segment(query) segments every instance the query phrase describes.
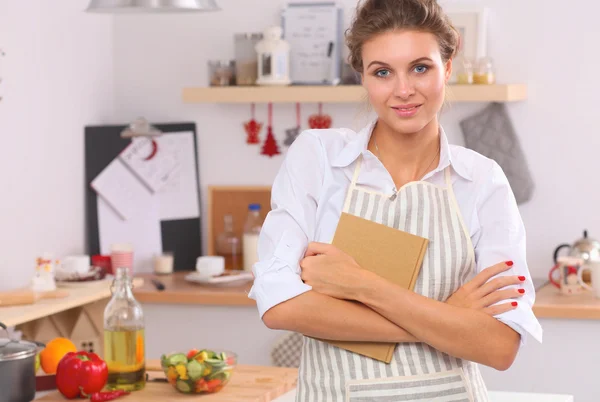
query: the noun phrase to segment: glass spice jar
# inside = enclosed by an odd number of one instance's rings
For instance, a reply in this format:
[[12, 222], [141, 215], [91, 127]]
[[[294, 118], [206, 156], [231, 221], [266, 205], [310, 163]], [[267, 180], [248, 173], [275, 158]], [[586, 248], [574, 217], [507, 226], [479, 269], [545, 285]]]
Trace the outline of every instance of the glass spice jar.
[[475, 84], [485, 84], [489, 85], [496, 83], [495, 71], [492, 58], [483, 58], [479, 60], [477, 70], [474, 75], [473, 79]]
[[255, 47], [258, 42], [262, 40], [264, 34], [260, 33], [239, 33], [234, 35], [234, 47], [236, 67], [236, 84], [242, 86], [255, 85], [258, 74], [258, 56]]
[[209, 80], [210, 86], [226, 86], [235, 85], [235, 61], [208, 61], [209, 73]]
[[464, 55], [460, 55], [453, 61], [453, 67], [455, 71], [456, 80], [456, 84], [461, 85], [466, 85], [473, 84], [474, 78], [473, 65], [471, 61], [463, 56]]

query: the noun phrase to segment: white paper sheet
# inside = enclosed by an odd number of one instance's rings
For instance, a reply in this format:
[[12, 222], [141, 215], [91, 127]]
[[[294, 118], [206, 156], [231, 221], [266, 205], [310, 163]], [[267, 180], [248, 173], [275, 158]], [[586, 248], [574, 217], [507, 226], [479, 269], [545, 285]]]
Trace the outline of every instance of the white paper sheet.
[[135, 215], [138, 208], [142, 207], [153, 196], [149, 190], [123, 163], [119, 158], [115, 158], [91, 183], [91, 186], [118, 215], [123, 220], [129, 219]]
[[170, 176], [169, 180], [161, 190], [157, 194], [160, 201], [160, 220], [172, 220], [198, 218], [200, 215], [198, 193], [199, 195], [197, 176], [198, 175], [195, 157], [196, 150], [192, 132], [181, 132], [179, 133], [171, 133], [161, 136], [157, 139], [159, 150], [170, 153], [177, 162], [177, 167]]
[[178, 162], [172, 150], [166, 149], [163, 145], [160, 137], [155, 138], [141, 137], [133, 138], [131, 144], [118, 156], [134, 173], [144, 184], [150, 188], [152, 192], [160, 192], [171, 179], [172, 175], [178, 166]]
[[138, 205], [134, 213], [130, 214], [126, 221], [122, 220], [100, 195], [97, 199], [100, 251], [102, 255], [111, 255], [111, 244], [118, 243], [128, 243], [132, 245], [134, 250], [133, 261], [133, 267], [134, 273], [149, 273], [153, 271], [153, 262], [154, 256], [162, 253], [162, 242], [158, 198], [149, 194], [143, 204]]

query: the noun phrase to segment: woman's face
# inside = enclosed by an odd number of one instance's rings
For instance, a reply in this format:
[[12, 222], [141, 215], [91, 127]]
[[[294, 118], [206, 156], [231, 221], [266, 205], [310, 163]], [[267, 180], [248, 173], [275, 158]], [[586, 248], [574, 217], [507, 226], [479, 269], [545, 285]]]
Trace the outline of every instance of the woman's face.
[[393, 31], [378, 35], [363, 44], [362, 57], [364, 67], [362, 76], [363, 84], [367, 91], [370, 101], [378, 116], [385, 124], [398, 133], [409, 134], [418, 133], [435, 118], [444, 101], [446, 83], [451, 73], [451, 62], [443, 62], [436, 37], [430, 33], [415, 31]]

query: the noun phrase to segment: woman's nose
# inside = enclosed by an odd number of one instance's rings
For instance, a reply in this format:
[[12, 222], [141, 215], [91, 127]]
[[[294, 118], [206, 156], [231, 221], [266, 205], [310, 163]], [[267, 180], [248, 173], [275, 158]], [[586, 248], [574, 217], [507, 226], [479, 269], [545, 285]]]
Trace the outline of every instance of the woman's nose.
[[402, 99], [406, 99], [413, 95], [415, 91], [414, 86], [409, 77], [403, 76], [398, 76], [395, 89], [395, 96], [396, 96]]

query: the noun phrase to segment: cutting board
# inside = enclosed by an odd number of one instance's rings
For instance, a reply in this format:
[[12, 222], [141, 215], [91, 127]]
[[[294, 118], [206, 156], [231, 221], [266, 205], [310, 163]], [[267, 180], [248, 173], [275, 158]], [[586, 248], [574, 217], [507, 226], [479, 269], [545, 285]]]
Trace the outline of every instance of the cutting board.
[[57, 299], [69, 296], [69, 292], [65, 290], [57, 290], [37, 293], [30, 290], [14, 290], [16, 291], [0, 292], [0, 307], [33, 304], [37, 301], [43, 299]]
[[[183, 394], [179, 392], [170, 384], [161, 382], [148, 382], [143, 390], [137, 391], [125, 397], [115, 400], [126, 402], [161, 402], [182, 401], [223, 402], [270, 402], [295, 388], [298, 374], [298, 370], [294, 368], [286, 368], [262, 366], [238, 365], [235, 369], [230, 381], [220, 392], [213, 394]], [[147, 363], [147, 370], [150, 378], [164, 378], [164, 374], [157, 359]], [[54, 402], [66, 402], [65, 398], [58, 392], [54, 392], [39, 399], [39, 401]]]

